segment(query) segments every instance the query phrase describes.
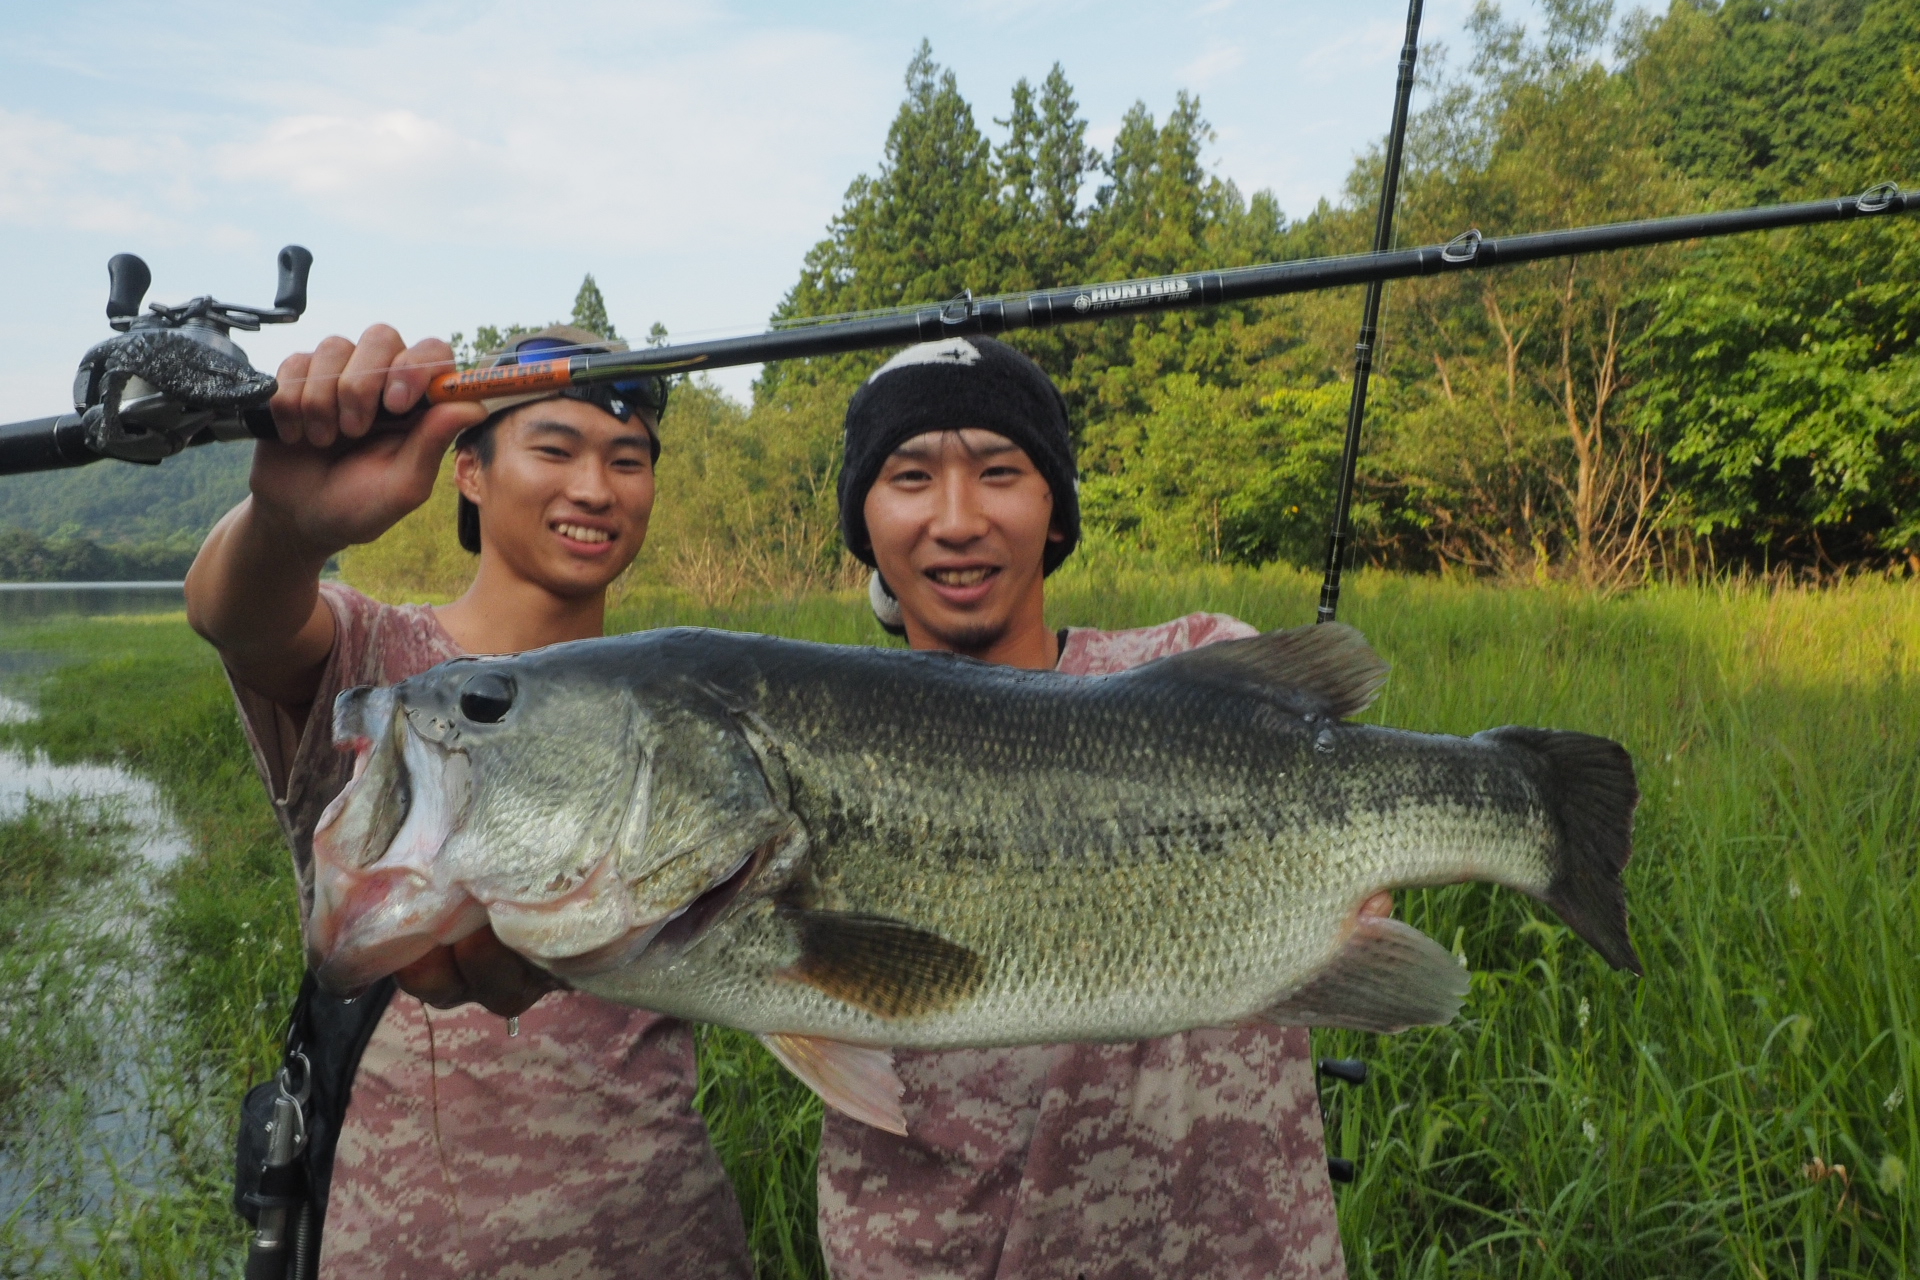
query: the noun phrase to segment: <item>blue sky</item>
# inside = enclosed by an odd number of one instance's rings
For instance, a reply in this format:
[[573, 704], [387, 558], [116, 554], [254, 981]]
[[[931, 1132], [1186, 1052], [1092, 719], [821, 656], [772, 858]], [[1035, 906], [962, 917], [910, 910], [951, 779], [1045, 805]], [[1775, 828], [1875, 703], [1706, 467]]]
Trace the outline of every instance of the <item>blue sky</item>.
[[[409, 336], [564, 316], [584, 271], [600, 279], [615, 323], [631, 336], [660, 320], [679, 338], [759, 329], [858, 174], [875, 168], [912, 49], [926, 35], [990, 131], [1013, 83], [1062, 63], [1101, 146], [1136, 99], [1162, 117], [1182, 87], [1196, 92], [1218, 135], [1207, 161], [1247, 192], [1269, 187], [1292, 217], [1337, 194], [1354, 156], [1385, 130], [1404, 11], [1402, 0], [1159, 0], [949, 0], [939, 5], [690, 0], [566, 4], [294, 2], [68, 0], [58, 5], [11, 5], [0, 60], [0, 422], [62, 411], [78, 355], [104, 335], [105, 259], [131, 250], [154, 269], [153, 299], [176, 302], [199, 292], [254, 305], [271, 302], [277, 248], [299, 242], [315, 253], [310, 309], [301, 323], [241, 339], [257, 365], [270, 371], [285, 353], [384, 319]], [[1469, 0], [1427, 0], [1424, 35], [1461, 51]], [[722, 378], [741, 393], [749, 374]]]

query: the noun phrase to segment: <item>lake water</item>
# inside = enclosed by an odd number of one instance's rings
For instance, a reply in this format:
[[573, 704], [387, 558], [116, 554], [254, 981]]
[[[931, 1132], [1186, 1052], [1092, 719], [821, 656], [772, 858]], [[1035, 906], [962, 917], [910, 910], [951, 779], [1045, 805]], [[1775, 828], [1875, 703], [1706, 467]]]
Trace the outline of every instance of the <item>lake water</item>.
[[184, 609], [184, 584], [180, 582], [110, 582], [106, 583], [0, 583], [0, 626], [61, 616], [95, 616], [173, 612]]

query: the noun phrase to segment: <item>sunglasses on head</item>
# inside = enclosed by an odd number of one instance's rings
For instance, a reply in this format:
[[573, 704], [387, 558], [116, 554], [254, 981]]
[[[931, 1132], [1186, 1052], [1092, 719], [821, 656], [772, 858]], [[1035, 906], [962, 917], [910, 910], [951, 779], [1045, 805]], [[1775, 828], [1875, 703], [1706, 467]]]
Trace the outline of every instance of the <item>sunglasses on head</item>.
[[[583, 399], [587, 399], [612, 413], [623, 421], [628, 420], [637, 409], [649, 410], [656, 418], [663, 413], [668, 399], [668, 381], [657, 374], [610, 382], [597, 382], [578, 389]], [[521, 340], [510, 349], [502, 363], [527, 364], [580, 354], [605, 351], [609, 348], [568, 342], [556, 337], [533, 337]]]

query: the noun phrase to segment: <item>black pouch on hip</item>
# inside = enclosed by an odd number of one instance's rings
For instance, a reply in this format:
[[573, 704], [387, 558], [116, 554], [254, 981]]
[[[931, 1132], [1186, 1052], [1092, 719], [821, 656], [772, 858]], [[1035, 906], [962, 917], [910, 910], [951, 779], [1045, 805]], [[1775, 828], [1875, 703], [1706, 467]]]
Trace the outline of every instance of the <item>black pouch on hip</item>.
[[[284, 1270], [274, 1271], [275, 1280], [309, 1280], [315, 1274], [336, 1146], [360, 1060], [396, 989], [392, 978], [384, 979], [350, 1002], [324, 993], [310, 971], [304, 978], [291, 1015], [282, 1073], [250, 1090], [243, 1102], [236, 1144], [234, 1210], [253, 1227], [261, 1229], [263, 1210], [277, 1211], [267, 1225], [296, 1223], [304, 1215], [299, 1249], [286, 1249]], [[301, 1139], [291, 1164], [276, 1160], [275, 1126], [285, 1078], [302, 1078], [300, 1113]]]

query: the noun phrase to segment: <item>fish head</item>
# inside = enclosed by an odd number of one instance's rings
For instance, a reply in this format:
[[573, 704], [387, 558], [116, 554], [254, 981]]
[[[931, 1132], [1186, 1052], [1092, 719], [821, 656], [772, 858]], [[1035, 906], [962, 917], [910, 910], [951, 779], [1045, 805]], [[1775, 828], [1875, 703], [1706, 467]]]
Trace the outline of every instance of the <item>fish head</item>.
[[335, 702], [334, 742], [357, 755], [352, 779], [323, 815], [314, 835], [314, 907], [306, 930], [310, 961], [322, 983], [334, 991], [354, 991], [488, 925], [507, 947], [566, 977], [625, 964], [666, 927], [708, 898], [691, 919], [711, 919], [715, 889], [736, 888], [757, 852], [791, 826], [787, 813], [772, 801], [758, 758], [731, 717], [699, 691], [619, 677], [586, 642], [513, 657], [456, 659], [387, 689], [350, 689]]
[[307, 927], [308, 956], [322, 982], [334, 990], [355, 990], [491, 923], [504, 941], [537, 961], [603, 946], [624, 923], [612, 853], [633, 798], [638, 761], [630, 747], [633, 720], [617, 691], [525, 667], [519, 659], [456, 659], [387, 689], [349, 689], [334, 704], [334, 743], [356, 754], [352, 779], [321, 817], [314, 836], [314, 908]]

